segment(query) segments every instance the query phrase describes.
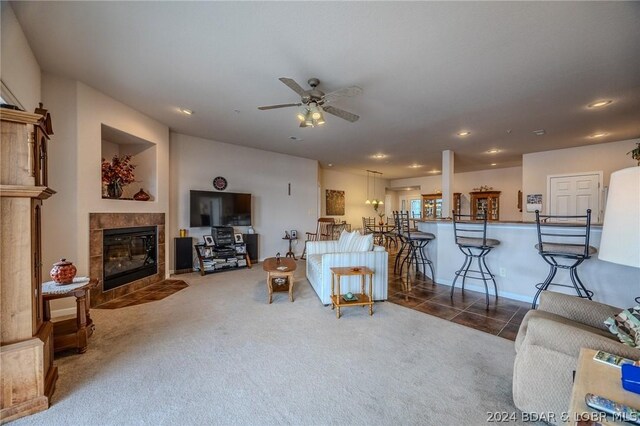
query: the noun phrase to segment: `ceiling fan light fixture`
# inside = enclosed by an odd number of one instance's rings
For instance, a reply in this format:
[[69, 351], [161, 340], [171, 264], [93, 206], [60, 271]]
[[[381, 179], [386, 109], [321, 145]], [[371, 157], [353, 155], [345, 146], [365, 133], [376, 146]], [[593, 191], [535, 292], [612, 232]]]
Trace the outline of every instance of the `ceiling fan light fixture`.
[[303, 109], [301, 109], [296, 115], [296, 116], [300, 122], [304, 122], [305, 121], [306, 111]]

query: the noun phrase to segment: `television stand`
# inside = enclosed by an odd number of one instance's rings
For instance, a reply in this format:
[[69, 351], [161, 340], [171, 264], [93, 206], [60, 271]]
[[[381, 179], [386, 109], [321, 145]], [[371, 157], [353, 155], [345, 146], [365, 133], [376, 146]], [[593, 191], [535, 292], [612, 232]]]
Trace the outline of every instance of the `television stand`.
[[245, 243], [240, 243], [228, 246], [208, 246], [204, 244], [197, 244], [194, 246], [198, 260], [198, 267], [201, 275], [232, 269], [238, 269], [247, 267], [251, 269], [251, 262], [247, 253]]

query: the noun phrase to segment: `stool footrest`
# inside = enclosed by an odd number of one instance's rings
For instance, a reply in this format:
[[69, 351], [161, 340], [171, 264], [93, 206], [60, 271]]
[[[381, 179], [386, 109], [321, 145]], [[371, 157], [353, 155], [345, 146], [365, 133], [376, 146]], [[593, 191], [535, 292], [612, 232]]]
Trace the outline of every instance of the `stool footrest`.
[[[468, 279], [473, 279], [487, 281], [491, 280], [496, 277], [495, 276], [495, 275], [489, 272], [484, 272], [484, 277], [482, 276], [482, 272], [478, 270], [470, 270], [470, 269], [466, 271], [466, 277], [465, 275], [465, 271], [463, 270], [459, 270], [455, 272], [455, 275], [460, 276], [463, 278]], [[470, 274], [468, 273], [475, 273], [480, 275], [478, 276], [468, 275]]]
[[[575, 289], [575, 286], [566, 284], [552, 283], [547, 284], [549, 285], [545, 285], [545, 283], [538, 283], [534, 285], [538, 290], [542, 290], [543, 291], [548, 290], [549, 287], [552, 286], [566, 287], [567, 288]], [[581, 291], [586, 292], [586, 295], [578, 294], [577, 297], [586, 298], [592, 298], [594, 294], [594, 292], [590, 290], [585, 289], [581, 289]]]

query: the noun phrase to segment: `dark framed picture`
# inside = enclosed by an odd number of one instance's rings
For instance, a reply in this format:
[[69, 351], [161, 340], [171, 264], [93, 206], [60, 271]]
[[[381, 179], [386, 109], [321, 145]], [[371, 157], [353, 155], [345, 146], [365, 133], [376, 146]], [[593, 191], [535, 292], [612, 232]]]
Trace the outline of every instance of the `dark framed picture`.
[[244, 242], [243, 239], [243, 235], [240, 233], [234, 233], [235, 243], [240, 244]]
[[210, 235], [205, 235], [204, 237], [203, 235], [204, 242], [206, 246], [213, 246], [215, 245], [213, 237]]

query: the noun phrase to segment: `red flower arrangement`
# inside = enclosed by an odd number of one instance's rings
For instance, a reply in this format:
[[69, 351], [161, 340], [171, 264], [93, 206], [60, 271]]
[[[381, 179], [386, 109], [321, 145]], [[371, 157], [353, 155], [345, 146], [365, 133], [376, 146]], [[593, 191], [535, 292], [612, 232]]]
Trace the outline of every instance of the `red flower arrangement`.
[[124, 186], [134, 182], [134, 170], [136, 165], [131, 164], [131, 155], [125, 155], [121, 157], [115, 155], [110, 162], [102, 158], [102, 182], [106, 184], [117, 184], [121, 186]]

